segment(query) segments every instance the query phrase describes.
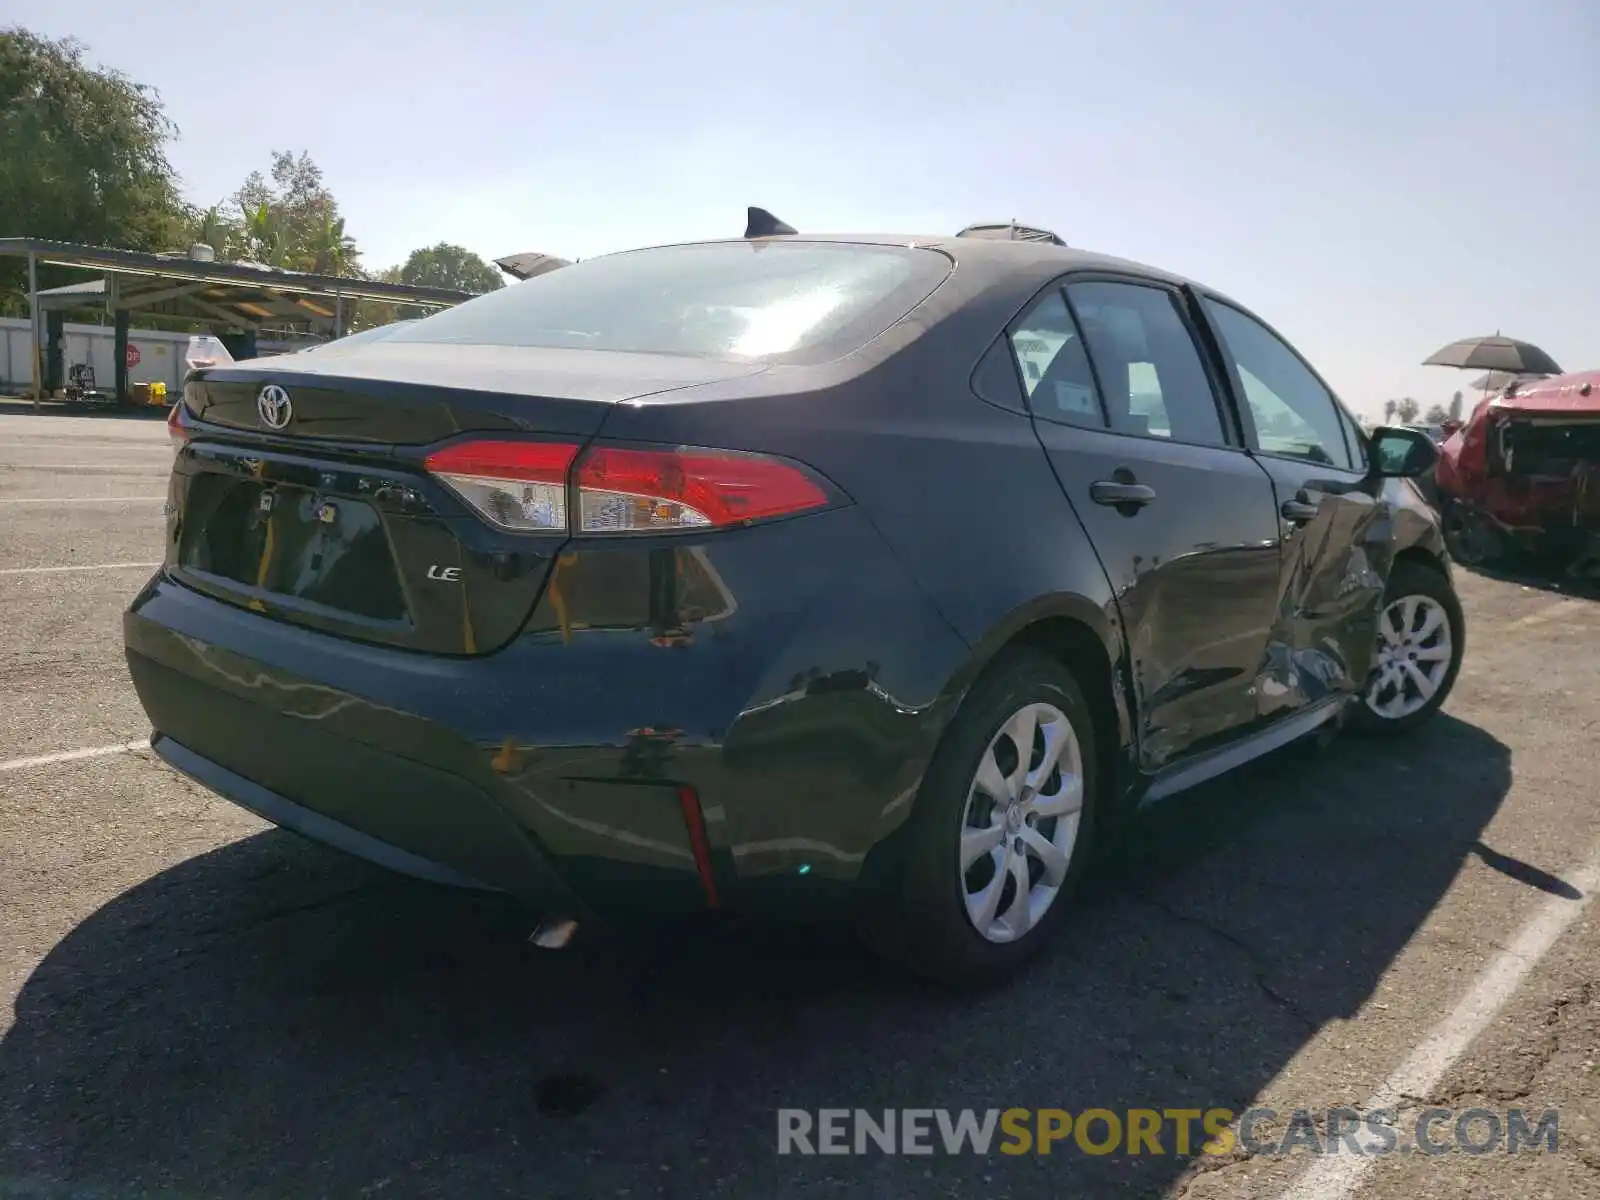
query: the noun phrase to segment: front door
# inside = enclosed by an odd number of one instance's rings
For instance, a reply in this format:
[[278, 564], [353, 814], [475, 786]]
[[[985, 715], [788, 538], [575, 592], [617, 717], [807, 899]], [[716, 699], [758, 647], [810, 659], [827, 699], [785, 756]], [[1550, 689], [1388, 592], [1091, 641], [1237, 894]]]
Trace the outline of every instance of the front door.
[[1178, 292], [1146, 280], [1076, 277], [1040, 296], [1009, 330], [1039, 438], [1113, 585], [1130, 652], [1141, 769], [1151, 773], [1233, 735], [1257, 718], [1256, 681], [1276, 612], [1279, 571], [1278, 527], [1272, 482], [1225, 422], [1212, 374], [1198, 350]]
[[1389, 565], [1387, 508], [1367, 474], [1365, 458], [1354, 425], [1310, 366], [1280, 337], [1252, 315], [1213, 296], [1194, 295], [1229, 374], [1250, 453], [1273, 479], [1284, 554], [1270, 653], [1272, 667], [1260, 690], [1264, 713], [1294, 709], [1364, 685], [1371, 668], [1381, 598]]

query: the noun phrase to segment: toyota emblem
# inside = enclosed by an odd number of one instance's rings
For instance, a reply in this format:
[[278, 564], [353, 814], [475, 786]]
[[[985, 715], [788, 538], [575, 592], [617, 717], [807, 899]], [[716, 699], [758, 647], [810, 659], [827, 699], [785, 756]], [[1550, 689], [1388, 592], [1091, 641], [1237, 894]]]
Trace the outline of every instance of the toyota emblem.
[[261, 389], [258, 395], [257, 404], [258, 413], [263, 424], [272, 430], [282, 430], [288, 425], [293, 415], [292, 403], [286, 390], [279, 385], [269, 384]]

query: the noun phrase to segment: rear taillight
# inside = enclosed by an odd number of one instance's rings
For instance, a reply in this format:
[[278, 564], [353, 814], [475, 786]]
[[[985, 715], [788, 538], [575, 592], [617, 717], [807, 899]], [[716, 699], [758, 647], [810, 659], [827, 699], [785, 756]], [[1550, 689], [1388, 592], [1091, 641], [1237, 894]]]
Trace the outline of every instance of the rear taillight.
[[562, 443], [472, 441], [448, 446], [427, 456], [424, 466], [487, 519], [505, 529], [530, 532], [568, 530], [566, 476], [579, 447]]
[[192, 434], [184, 422], [184, 403], [180, 401], [170, 407], [167, 422], [168, 433], [174, 449], [181, 449]]
[[[519, 531], [559, 531], [595, 534], [722, 528], [809, 511], [829, 504], [829, 494], [805, 470], [791, 463], [758, 454], [694, 448], [653, 449], [600, 445], [586, 452], [572, 469], [579, 448], [563, 443], [472, 441], [452, 445], [427, 456], [425, 466], [493, 524]], [[576, 487], [577, 519], [568, 518], [568, 482]]]
[[577, 476], [581, 532], [594, 533], [724, 527], [806, 511], [827, 505], [828, 495], [806, 474], [794, 465], [760, 455], [696, 449], [648, 450], [599, 446], [587, 453], [579, 465]]

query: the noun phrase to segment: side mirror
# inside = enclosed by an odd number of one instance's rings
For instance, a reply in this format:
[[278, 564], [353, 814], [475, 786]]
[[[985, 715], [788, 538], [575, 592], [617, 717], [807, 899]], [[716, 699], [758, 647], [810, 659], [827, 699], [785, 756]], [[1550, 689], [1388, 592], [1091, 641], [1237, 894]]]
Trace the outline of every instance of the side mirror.
[[1438, 458], [1437, 448], [1429, 437], [1420, 431], [1404, 428], [1379, 428], [1373, 432], [1370, 441], [1370, 456], [1374, 477], [1392, 477], [1413, 478], [1423, 475], [1434, 466]]

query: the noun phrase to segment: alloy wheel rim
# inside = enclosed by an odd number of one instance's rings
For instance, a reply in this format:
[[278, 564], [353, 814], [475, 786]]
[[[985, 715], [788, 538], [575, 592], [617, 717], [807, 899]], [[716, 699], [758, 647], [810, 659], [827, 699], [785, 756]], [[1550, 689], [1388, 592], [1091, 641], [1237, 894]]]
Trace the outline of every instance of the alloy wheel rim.
[[1402, 719], [1422, 709], [1437, 695], [1451, 664], [1453, 644], [1448, 615], [1440, 602], [1424, 594], [1401, 597], [1387, 606], [1380, 617], [1377, 661], [1366, 695], [1366, 704], [1377, 716], [1392, 720]]
[[958, 872], [967, 915], [975, 930], [988, 941], [1005, 944], [1022, 938], [1040, 922], [1061, 891], [1079, 833], [1083, 803], [1082, 750], [1072, 725], [1062, 710], [1048, 703], [1031, 703], [1017, 710], [1004, 722], [987, 745], [968, 790], [958, 854]]

